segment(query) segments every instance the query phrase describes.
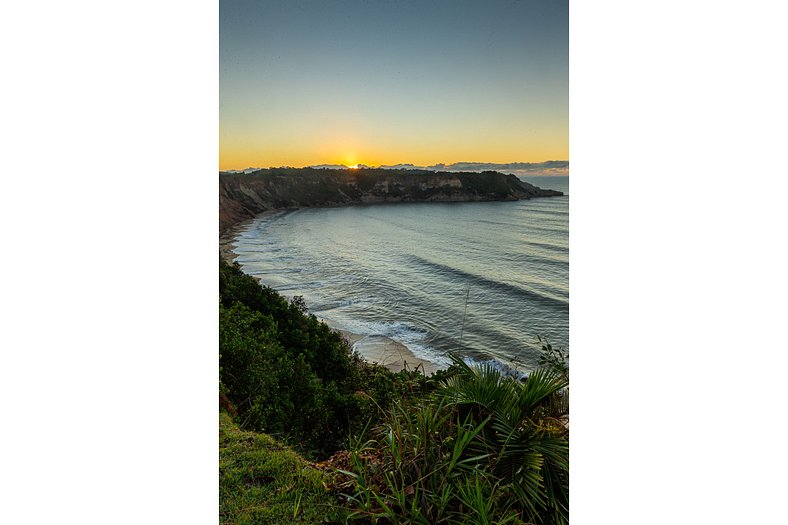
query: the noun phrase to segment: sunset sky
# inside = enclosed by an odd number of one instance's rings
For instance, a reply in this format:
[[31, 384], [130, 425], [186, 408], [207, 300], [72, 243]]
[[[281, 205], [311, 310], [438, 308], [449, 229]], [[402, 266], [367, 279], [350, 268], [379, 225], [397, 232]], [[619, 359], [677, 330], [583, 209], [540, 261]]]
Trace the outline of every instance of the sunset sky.
[[568, 160], [568, 4], [567, 0], [409, 1], [286, 1], [220, 0], [220, 169], [362, 163], [370, 165], [409, 163], [423, 165], [460, 162], [539, 162], [549, 160]]

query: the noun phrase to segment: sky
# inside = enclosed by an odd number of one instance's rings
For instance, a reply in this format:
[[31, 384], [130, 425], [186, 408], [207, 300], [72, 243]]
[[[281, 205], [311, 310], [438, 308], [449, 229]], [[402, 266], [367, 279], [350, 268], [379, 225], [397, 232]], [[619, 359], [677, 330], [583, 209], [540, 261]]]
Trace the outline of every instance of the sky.
[[286, 1], [220, 0], [220, 169], [327, 164], [372, 165], [478, 162], [500, 163], [568, 160], [568, 0], [563, 0], [327, 1]]

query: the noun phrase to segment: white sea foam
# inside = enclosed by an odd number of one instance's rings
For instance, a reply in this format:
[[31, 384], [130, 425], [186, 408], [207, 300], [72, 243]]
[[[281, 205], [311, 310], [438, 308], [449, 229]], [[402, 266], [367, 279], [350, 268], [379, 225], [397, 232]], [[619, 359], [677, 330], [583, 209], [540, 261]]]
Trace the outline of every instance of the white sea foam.
[[527, 373], [520, 370], [514, 366], [495, 359], [479, 359], [469, 356], [463, 356], [462, 358], [465, 363], [472, 367], [476, 367], [480, 366], [489, 365], [496, 369], [505, 375], [515, 377], [521, 379], [527, 376]]
[[435, 364], [441, 367], [448, 367], [451, 363], [451, 358], [429, 345], [428, 340], [428, 333], [424, 330], [404, 322], [378, 322], [355, 319], [338, 319], [326, 317], [334, 327], [363, 336], [383, 336], [402, 344], [408, 348], [416, 357]]

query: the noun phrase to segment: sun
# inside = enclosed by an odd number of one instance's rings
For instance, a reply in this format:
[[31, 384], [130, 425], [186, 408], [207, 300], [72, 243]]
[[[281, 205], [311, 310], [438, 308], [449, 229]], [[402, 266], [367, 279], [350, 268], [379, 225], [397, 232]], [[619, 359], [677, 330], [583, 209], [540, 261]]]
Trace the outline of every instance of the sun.
[[355, 164], [346, 166], [348, 167], [346, 168], [353, 169], [358, 169], [359, 167], [358, 163]]

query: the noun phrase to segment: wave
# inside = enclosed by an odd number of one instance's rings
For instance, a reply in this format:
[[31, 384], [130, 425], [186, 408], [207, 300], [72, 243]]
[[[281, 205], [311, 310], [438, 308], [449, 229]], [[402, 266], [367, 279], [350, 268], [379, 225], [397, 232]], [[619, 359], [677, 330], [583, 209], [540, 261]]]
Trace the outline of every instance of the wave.
[[529, 246], [542, 249], [563, 255], [567, 255], [569, 250], [568, 245], [549, 242], [545, 242], [526, 240], [521, 240], [520, 244], [525, 246]]
[[417, 263], [434, 269], [440, 273], [446, 274], [463, 279], [479, 285], [508, 293], [521, 296], [561, 311], [568, 311], [569, 306], [568, 301], [550, 296], [524, 287], [500, 281], [492, 280], [488, 278], [439, 263], [431, 261], [416, 255], [410, 255], [409, 258]]
[[472, 367], [491, 366], [505, 376], [514, 377], [518, 379], [523, 379], [527, 377], [527, 373], [523, 372], [517, 367], [503, 362], [493, 358], [477, 358], [470, 356], [463, 356], [462, 359], [465, 363]]
[[451, 359], [445, 354], [431, 345], [429, 331], [410, 323], [400, 321], [388, 322], [361, 320], [357, 318], [351, 319], [344, 319], [325, 316], [331, 323], [344, 330], [363, 336], [380, 336], [388, 338], [403, 344], [417, 357], [444, 367], [451, 365]]

